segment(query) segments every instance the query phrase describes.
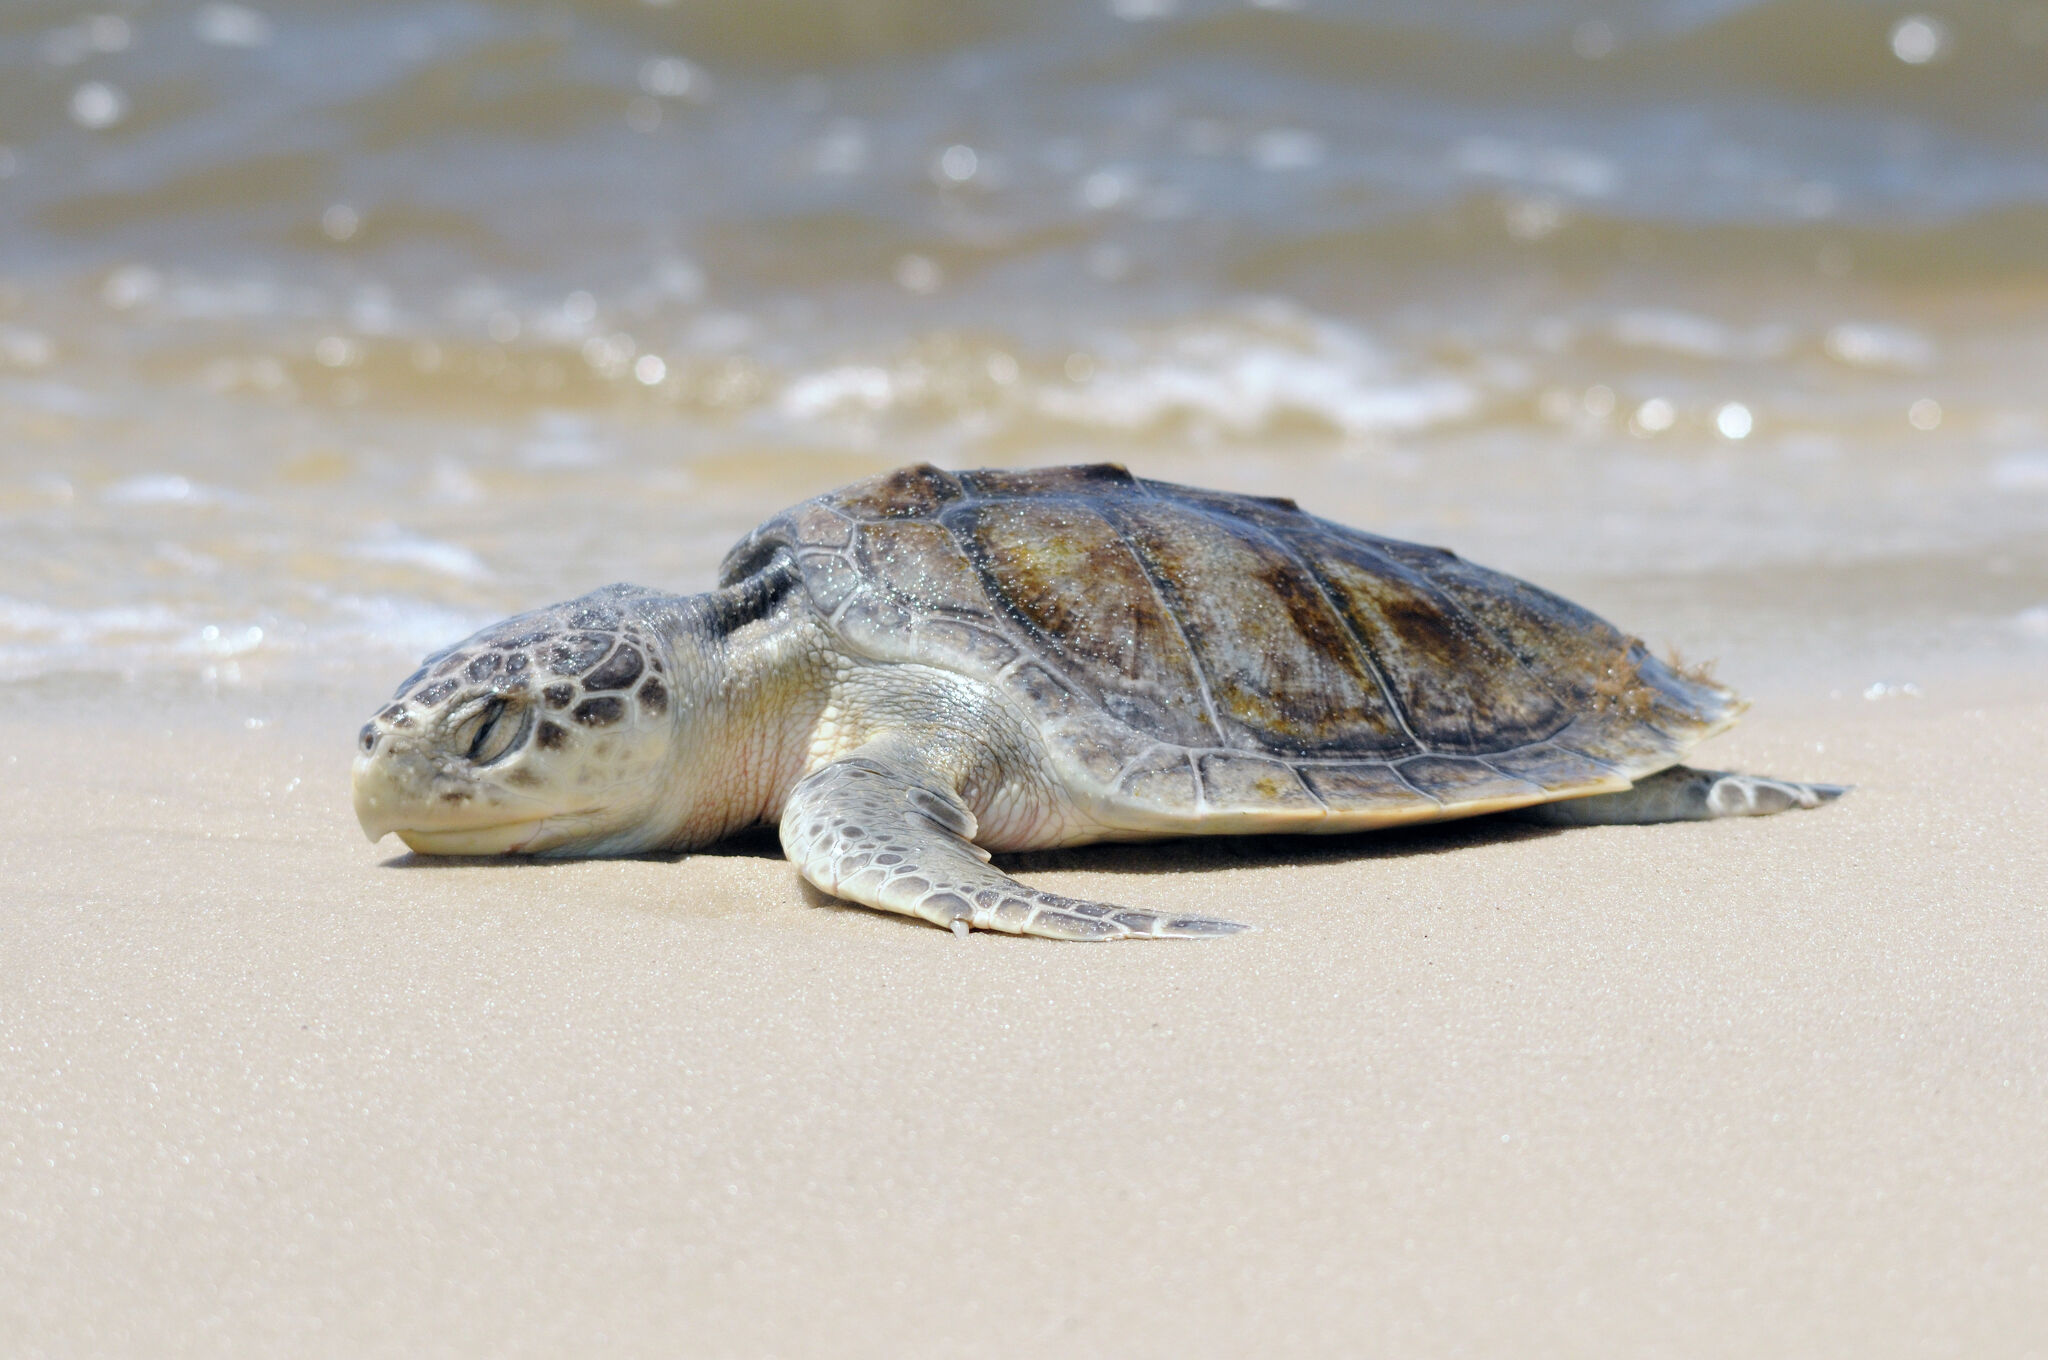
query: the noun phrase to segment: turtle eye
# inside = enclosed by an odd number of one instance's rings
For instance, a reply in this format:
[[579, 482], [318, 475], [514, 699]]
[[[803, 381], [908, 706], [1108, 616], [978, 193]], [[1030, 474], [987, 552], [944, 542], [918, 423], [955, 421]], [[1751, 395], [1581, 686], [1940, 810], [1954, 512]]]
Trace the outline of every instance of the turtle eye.
[[517, 713], [505, 696], [493, 696], [463, 727], [458, 734], [458, 741], [467, 736], [468, 742], [465, 757], [474, 765], [487, 765], [503, 758], [519, 745], [525, 734], [527, 716], [522, 705]]

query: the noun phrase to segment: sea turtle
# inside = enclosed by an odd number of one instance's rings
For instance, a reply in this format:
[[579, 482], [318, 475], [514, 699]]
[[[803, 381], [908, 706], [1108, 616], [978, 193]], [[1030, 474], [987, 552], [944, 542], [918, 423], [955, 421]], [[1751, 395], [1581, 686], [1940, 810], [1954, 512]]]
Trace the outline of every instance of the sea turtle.
[[1744, 704], [1725, 688], [1669, 663], [1576, 604], [1442, 550], [1371, 536], [1307, 514], [1290, 500], [1219, 493], [1135, 477], [1117, 465], [958, 473], [920, 464], [833, 491], [774, 516], [726, 555], [715, 591], [687, 597], [622, 584], [508, 620], [430, 658], [361, 731], [354, 771], [355, 810], [372, 840], [394, 831], [419, 854], [620, 855], [706, 846], [754, 824], [779, 824], [781, 843], [806, 880], [840, 898], [950, 926], [1073, 939], [1230, 934], [1234, 923], [1077, 900], [1030, 888], [990, 864], [990, 852], [1198, 834], [1341, 832], [1506, 811], [1559, 823], [1642, 823], [1767, 813], [1828, 802], [1842, 789], [1685, 768], [1676, 762], [1697, 742], [1731, 726]]

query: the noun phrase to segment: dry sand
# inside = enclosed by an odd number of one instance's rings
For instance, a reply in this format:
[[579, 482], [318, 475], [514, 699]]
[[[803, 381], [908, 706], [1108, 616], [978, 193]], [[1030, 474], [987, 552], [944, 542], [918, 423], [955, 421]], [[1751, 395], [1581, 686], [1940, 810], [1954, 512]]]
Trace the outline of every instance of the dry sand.
[[2016, 1355], [2048, 1352], [2048, 699], [2016, 676], [1953, 682], [1916, 701], [1778, 694], [1711, 750], [1714, 763], [1861, 785], [1838, 807], [1765, 821], [1553, 832], [1480, 824], [1335, 842], [1230, 841], [1027, 856], [1022, 868], [1050, 888], [1257, 922], [1259, 933], [1213, 943], [1080, 946], [948, 933], [808, 897], [771, 845], [674, 861], [426, 864], [360, 839], [345, 794], [353, 714], [322, 704], [248, 728], [249, 699], [114, 714], [104, 701], [13, 706], [0, 789], [0, 1353], [10, 1356], [373, 1355]]

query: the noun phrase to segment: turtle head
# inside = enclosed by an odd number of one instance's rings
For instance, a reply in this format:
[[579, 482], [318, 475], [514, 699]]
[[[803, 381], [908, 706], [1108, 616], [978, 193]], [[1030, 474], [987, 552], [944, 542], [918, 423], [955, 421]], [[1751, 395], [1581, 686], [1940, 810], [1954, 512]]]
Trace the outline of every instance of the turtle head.
[[426, 660], [360, 732], [353, 774], [354, 808], [372, 840], [394, 831], [412, 850], [425, 854], [619, 854], [657, 848], [673, 839], [675, 815], [662, 813], [691, 693], [688, 678], [677, 676], [678, 599], [632, 586], [612, 586], [570, 602], [507, 619]]

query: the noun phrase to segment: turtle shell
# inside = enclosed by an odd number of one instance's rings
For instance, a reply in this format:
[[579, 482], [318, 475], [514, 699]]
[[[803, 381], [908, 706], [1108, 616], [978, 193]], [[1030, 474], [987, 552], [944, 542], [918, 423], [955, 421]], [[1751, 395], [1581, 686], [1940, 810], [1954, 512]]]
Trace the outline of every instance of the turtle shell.
[[812, 602], [849, 651], [878, 660], [942, 666], [1002, 690], [1035, 720], [1070, 791], [1131, 832], [1212, 827], [1339, 829], [1464, 815], [1614, 789], [1677, 761], [1695, 742], [1729, 724], [1742, 705], [1729, 691], [1673, 671], [1626, 634], [1560, 597], [1442, 550], [1377, 537], [1313, 517], [1286, 500], [1234, 495], [1142, 479], [1115, 465], [956, 473], [921, 464], [855, 484], [790, 509], [765, 524], [727, 556], [720, 583], [734, 585], [786, 553], [794, 558]]

